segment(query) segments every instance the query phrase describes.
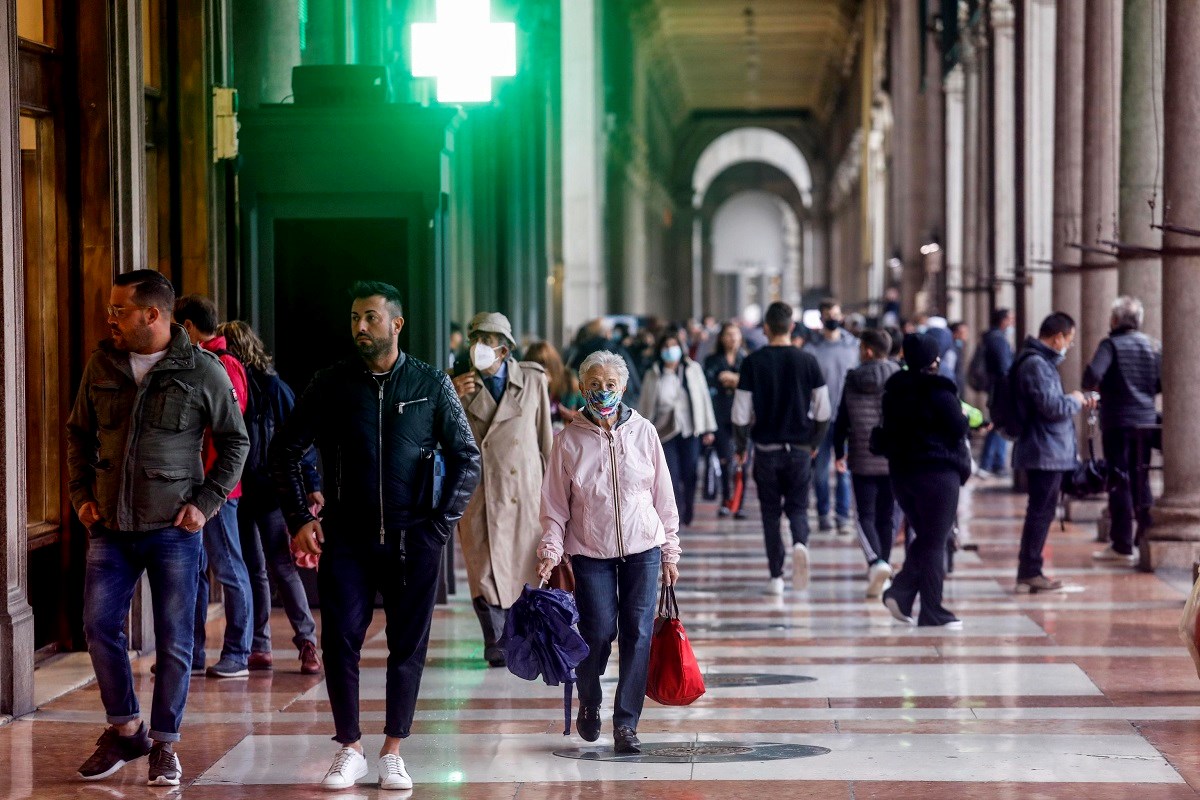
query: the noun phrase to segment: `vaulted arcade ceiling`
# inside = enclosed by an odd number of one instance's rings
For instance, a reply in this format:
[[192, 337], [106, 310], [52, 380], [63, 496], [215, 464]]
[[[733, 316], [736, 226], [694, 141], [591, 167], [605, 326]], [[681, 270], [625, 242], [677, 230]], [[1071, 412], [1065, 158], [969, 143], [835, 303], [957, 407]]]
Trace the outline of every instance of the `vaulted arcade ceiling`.
[[822, 117], [843, 79], [855, 48], [861, 0], [650, 0], [656, 7], [665, 46], [678, 71], [687, 105], [694, 111], [807, 110]]

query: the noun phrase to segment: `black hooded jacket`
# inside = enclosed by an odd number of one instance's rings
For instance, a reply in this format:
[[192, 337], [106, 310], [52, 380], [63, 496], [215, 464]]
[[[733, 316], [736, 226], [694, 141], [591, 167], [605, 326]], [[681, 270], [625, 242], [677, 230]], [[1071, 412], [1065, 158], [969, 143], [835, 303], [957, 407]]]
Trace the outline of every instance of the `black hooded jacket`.
[[894, 477], [905, 477], [924, 470], [951, 468], [957, 471], [964, 484], [972, 472], [966, 440], [969, 428], [959, 400], [954, 382], [940, 375], [905, 370], [895, 374], [886, 383], [883, 401], [883, 434], [890, 473]]
[[[378, 377], [371, 374], [359, 357], [347, 359], [317, 373], [270, 445], [270, 463], [284, 514], [293, 535], [313, 518], [307, 508], [301, 462], [308, 448], [315, 443], [322, 457], [326, 503], [323, 519], [337, 535], [372, 541], [428, 523], [441, 544], [447, 541], [480, 480], [480, 453], [460, 403], [446, 374], [402, 352], [389, 375]], [[440, 447], [445, 469], [440, 501], [433, 506], [434, 451]]]

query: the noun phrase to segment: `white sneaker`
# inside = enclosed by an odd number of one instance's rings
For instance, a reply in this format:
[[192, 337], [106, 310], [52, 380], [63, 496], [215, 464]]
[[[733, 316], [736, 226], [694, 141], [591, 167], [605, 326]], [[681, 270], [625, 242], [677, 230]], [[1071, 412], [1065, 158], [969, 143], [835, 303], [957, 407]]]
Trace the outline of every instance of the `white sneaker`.
[[321, 783], [322, 788], [329, 790], [340, 790], [353, 787], [357, 781], [368, 774], [369, 770], [366, 760], [362, 753], [350, 747], [343, 747], [335, 756], [330, 768]]
[[764, 593], [770, 595], [782, 596], [785, 590], [783, 577], [770, 578]]
[[1135, 553], [1131, 554], [1123, 554], [1116, 551], [1111, 544], [1103, 550], [1093, 552], [1092, 556], [1093, 560], [1104, 563], [1111, 563], [1130, 566], [1135, 566], [1140, 562], [1139, 554]]
[[866, 598], [875, 598], [880, 597], [892, 575], [892, 570], [889, 564], [882, 561], [878, 561], [869, 567], [868, 578], [868, 587], [866, 593]]
[[388, 754], [381, 757], [378, 763], [379, 787], [384, 790], [407, 790], [413, 788], [413, 781], [406, 771], [403, 759], [397, 755]]
[[803, 591], [808, 589], [810, 577], [809, 572], [809, 550], [804, 544], [796, 543], [793, 546], [793, 588], [797, 591]]
[[885, 597], [883, 603], [895, 620], [911, 627], [915, 627], [917, 622], [916, 619], [905, 614], [900, 608], [897, 601], [891, 597]]

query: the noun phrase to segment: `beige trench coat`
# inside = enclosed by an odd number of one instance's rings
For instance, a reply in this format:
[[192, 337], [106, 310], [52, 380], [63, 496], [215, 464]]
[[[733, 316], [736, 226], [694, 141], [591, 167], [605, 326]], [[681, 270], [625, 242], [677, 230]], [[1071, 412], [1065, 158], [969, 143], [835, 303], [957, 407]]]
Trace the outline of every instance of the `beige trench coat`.
[[483, 597], [488, 604], [510, 608], [527, 582], [537, 586], [537, 548], [541, 538], [540, 515], [541, 484], [553, 442], [547, 378], [541, 365], [507, 359], [508, 380], [498, 405], [486, 387], [462, 399], [468, 420], [482, 455], [482, 479], [460, 522], [459, 533], [472, 597]]

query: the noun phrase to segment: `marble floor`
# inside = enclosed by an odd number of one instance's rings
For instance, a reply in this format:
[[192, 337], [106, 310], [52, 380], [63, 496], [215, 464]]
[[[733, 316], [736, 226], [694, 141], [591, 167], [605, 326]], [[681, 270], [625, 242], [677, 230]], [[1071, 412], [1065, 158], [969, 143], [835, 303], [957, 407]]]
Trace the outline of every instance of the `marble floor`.
[[[813, 535], [811, 590], [774, 597], [761, 594], [766, 575], [759, 524], [718, 520], [712, 503], [700, 503], [697, 523], [683, 534], [680, 598], [683, 617], [711, 688], [690, 708], [669, 708], [648, 701], [639, 731], [644, 741], [684, 755], [649, 763], [562, 757], [588, 746], [576, 737], [562, 737], [561, 689], [528, 683], [485, 666], [470, 600], [460, 595], [437, 611], [416, 725], [403, 751], [417, 786], [412, 793], [382, 792], [367, 780], [342, 796], [472, 800], [638, 798], [848, 798], [1185, 798], [1200, 790], [1200, 680], [1176, 633], [1188, 578], [1092, 565], [1094, 525], [1055, 526], [1048, 549], [1049, 569], [1073, 587], [1060, 595], [1017, 595], [1013, 588], [1023, 498], [988, 484], [973, 486], [962, 501], [963, 538], [974, 548], [960, 553], [947, 587], [948, 603], [966, 622], [959, 633], [897, 627], [879, 603], [863, 599], [865, 564], [853, 536]], [[277, 670], [236, 681], [193, 678], [181, 756], [186, 778], [181, 789], [147, 789], [144, 762], [134, 763], [103, 784], [83, 784], [73, 777], [104, 725], [99, 695], [76, 659], [64, 676], [39, 675], [39, 712], [0, 727], [0, 797], [316, 798], [327, 795], [315, 787], [335, 750], [322, 678], [297, 673], [285, 618], [275, 615]], [[384, 645], [379, 619], [363, 654], [362, 716], [367, 731], [382, 729]], [[151, 657], [134, 661], [143, 704], [149, 706]], [[792, 744], [814, 748], [815, 755], [789, 757]], [[220, 619], [210, 625], [210, 641], [219, 641]], [[71, 690], [52, 699], [55, 679]], [[367, 737], [368, 752], [381, 737]]]

